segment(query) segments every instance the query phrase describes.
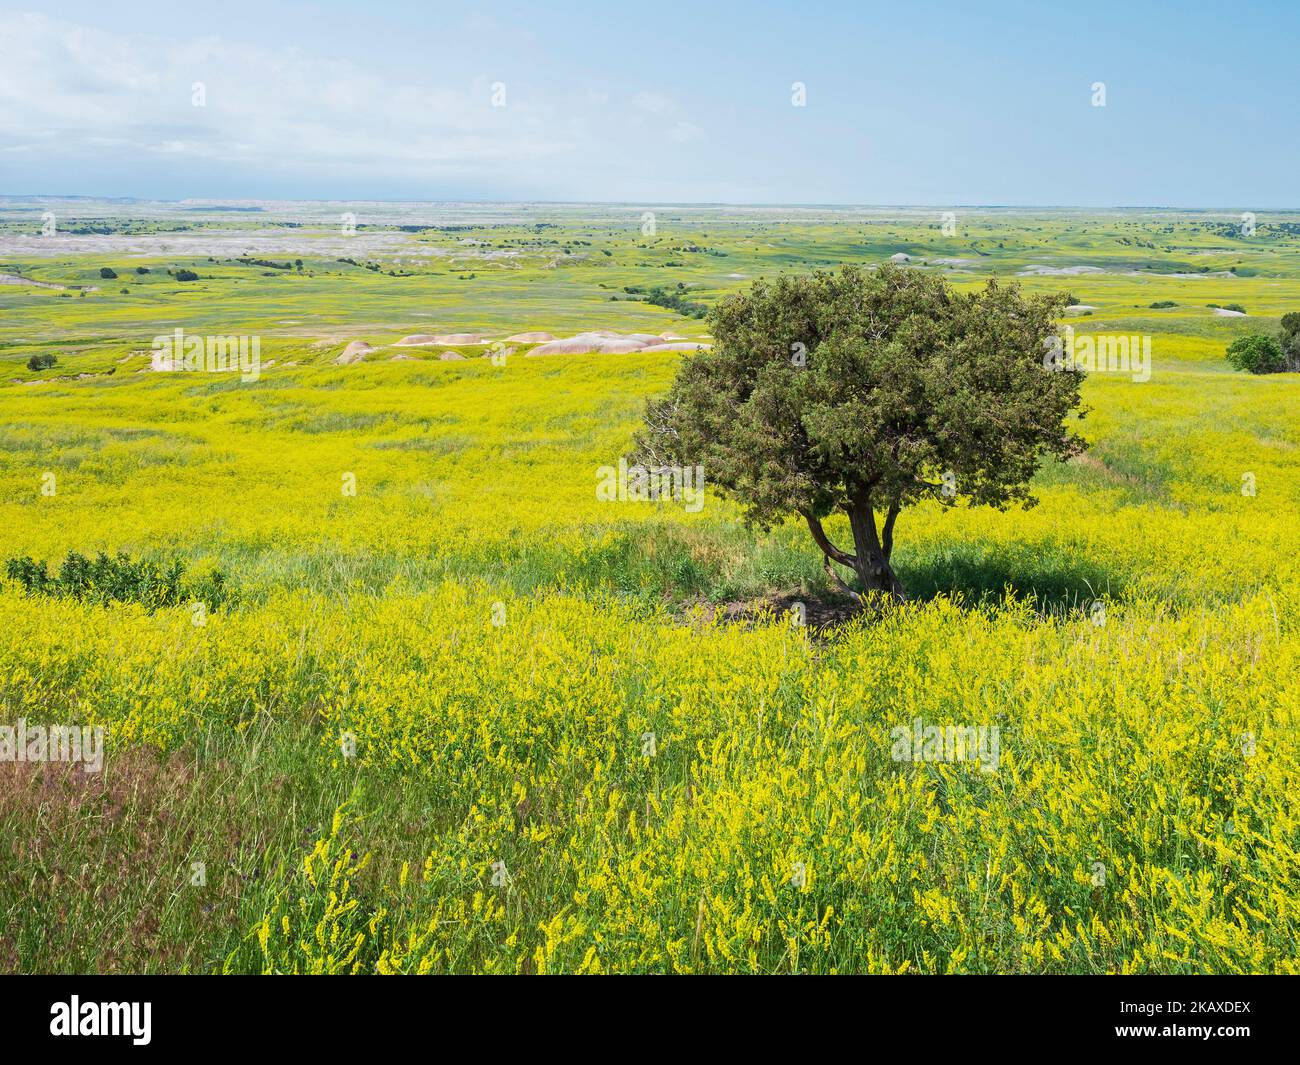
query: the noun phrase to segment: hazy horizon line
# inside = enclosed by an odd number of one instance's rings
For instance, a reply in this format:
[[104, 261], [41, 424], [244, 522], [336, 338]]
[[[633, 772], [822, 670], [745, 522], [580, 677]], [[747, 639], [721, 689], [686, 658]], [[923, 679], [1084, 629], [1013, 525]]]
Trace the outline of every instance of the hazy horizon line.
[[[1241, 205], [1110, 204], [1098, 205], [1064, 203], [880, 202], [738, 201], [542, 199], [473, 199], [459, 198], [435, 199], [340, 197], [164, 197], [120, 195], [35, 193], [15, 194], [0, 193], [0, 201], [64, 200], [118, 203], [220, 205], [294, 203], [330, 204], [373, 203], [400, 205], [565, 206], [636, 207], [641, 206], [706, 208], [889, 209], [1071, 210], [1078, 211], [1129, 211], [1238, 212], [1244, 209]], [[1247, 209], [1255, 211], [1300, 212], [1300, 206], [1251, 206]]]

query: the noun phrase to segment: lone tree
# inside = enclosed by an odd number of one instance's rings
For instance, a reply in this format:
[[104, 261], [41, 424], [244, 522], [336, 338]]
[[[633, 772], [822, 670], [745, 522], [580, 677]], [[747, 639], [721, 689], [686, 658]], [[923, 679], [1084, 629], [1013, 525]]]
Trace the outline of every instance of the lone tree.
[[[756, 282], [749, 290], [721, 299], [709, 316], [715, 346], [685, 359], [667, 396], [648, 402], [645, 427], [636, 436], [636, 460], [644, 466], [702, 465], [707, 479], [744, 504], [747, 521], [765, 530], [793, 516], [803, 517], [834, 581], [855, 595], [831, 563], [852, 569], [862, 591], [904, 599], [904, 590], [891, 565], [896, 521], [903, 508], [928, 498], [1006, 509], [1010, 504], [1034, 505], [1028, 483], [1045, 455], [1068, 459], [1086, 445], [1063, 424], [1078, 405], [1082, 373], [1063, 355], [1055, 323], [1070, 298], [1064, 294], [1028, 297], [995, 281], [971, 295], [953, 291], [937, 275], [885, 266], [876, 271], [857, 268]], [[848, 515], [852, 552], [833, 544], [822, 522], [836, 510]]]

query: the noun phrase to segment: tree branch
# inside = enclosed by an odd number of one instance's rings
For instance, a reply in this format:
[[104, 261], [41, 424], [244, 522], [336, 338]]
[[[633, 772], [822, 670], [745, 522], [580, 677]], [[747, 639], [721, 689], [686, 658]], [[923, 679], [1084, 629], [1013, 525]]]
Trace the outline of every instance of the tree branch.
[[829, 540], [819, 519], [813, 515], [811, 511], [801, 511], [807, 523], [814, 540], [826, 556], [831, 559], [851, 568], [856, 568], [857, 562], [856, 557], [839, 549]]
[[857, 592], [836, 572], [829, 556], [823, 556], [823, 566], [828, 576], [846, 593], [855, 599], [861, 600], [861, 595]]
[[882, 551], [887, 561], [892, 557], [894, 525], [900, 511], [900, 505], [895, 501], [889, 508], [882, 530]]

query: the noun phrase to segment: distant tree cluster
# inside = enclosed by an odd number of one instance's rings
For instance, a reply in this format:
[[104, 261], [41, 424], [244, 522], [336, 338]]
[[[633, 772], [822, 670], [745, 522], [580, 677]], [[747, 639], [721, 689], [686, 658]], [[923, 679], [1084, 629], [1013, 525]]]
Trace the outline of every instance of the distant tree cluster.
[[672, 289], [659, 285], [645, 290], [639, 286], [626, 286], [625, 292], [638, 297], [647, 303], [675, 311], [683, 316], [701, 319], [708, 313], [708, 305], [688, 299], [686, 285], [680, 282]]
[[[245, 265], [265, 267], [270, 269], [287, 271], [293, 269], [293, 263], [287, 262], [278, 262], [266, 259], [248, 257], [236, 258], [237, 262]], [[298, 260], [299, 266], [302, 260]]]
[[57, 362], [57, 356], [50, 354], [39, 354], [30, 356], [27, 362], [28, 370], [37, 371], [53, 367]]

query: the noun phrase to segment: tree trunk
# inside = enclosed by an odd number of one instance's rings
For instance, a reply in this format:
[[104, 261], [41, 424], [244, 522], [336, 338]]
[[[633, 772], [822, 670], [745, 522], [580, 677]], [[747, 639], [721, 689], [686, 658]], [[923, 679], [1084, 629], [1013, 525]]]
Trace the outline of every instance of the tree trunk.
[[892, 550], [892, 530], [899, 509], [894, 506], [887, 512], [883, 538], [878, 532], [870, 497], [855, 501], [849, 512], [850, 524], [854, 540], [855, 552], [854, 569], [864, 590], [868, 592], [881, 592], [898, 601], [904, 601], [906, 597], [903, 587], [893, 570], [890, 561]]
[[893, 543], [893, 531], [899, 508], [896, 504], [889, 507], [882, 530], [878, 533], [873, 509], [869, 497], [856, 501], [849, 510], [850, 524], [856, 552], [851, 554], [836, 547], [828, 538], [818, 518], [805, 511], [804, 516], [815, 541], [824, 554], [824, 565], [828, 574], [844, 591], [859, 596], [835, 571], [833, 562], [854, 570], [864, 593], [883, 593], [897, 601], [906, 601], [905, 592], [890, 563]]

